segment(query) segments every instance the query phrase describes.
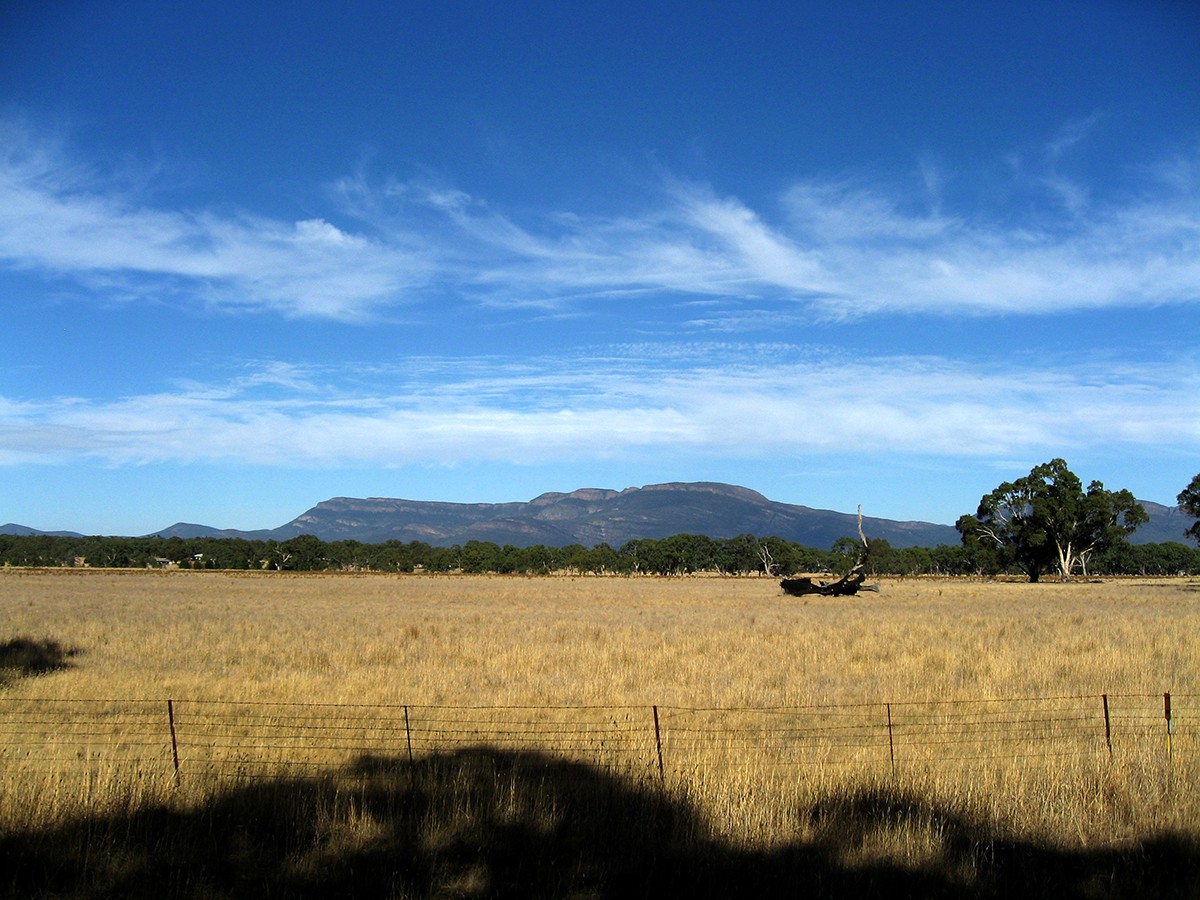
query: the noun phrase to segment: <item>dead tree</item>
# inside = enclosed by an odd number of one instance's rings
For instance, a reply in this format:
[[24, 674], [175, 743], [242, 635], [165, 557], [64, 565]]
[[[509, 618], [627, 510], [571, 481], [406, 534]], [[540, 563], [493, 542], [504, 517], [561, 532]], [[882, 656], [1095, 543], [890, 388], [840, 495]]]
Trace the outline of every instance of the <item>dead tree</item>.
[[759, 542], [758, 547], [760, 560], [762, 561], [764, 572], [768, 577], [773, 577], [778, 566], [775, 562], [768, 546], [763, 542]]
[[785, 578], [779, 583], [786, 594], [793, 596], [802, 596], [812, 594], [827, 596], [850, 596], [862, 591], [879, 592], [879, 584], [865, 584], [865, 574], [869, 545], [863, 531], [861, 505], [858, 508], [858, 533], [862, 545], [856, 565], [843, 578], [830, 582], [815, 581], [812, 577]]

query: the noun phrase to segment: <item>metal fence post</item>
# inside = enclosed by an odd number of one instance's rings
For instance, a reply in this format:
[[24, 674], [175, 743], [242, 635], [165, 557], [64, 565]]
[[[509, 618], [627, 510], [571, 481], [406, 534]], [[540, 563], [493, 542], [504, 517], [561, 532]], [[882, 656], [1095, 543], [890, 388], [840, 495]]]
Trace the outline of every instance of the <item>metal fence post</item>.
[[1113, 755], [1113, 750], [1111, 738], [1111, 723], [1108, 696], [1105, 692], [1102, 696], [1104, 719], [1106, 744], [1110, 758], [1111, 759]]
[[177, 784], [180, 778], [180, 767], [173, 703], [173, 699], [167, 699], [167, 707], [172, 749], [174, 768], [174, 777]]
[[665, 784], [665, 776], [662, 749], [661, 734], [658, 710], [658, 705], [652, 706], [655, 734], [658, 768], [660, 776], [660, 784]]
[[891, 709], [891, 703], [886, 703], [888, 736], [889, 742], [889, 752], [893, 778], [896, 774], [896, 765], [894, 748], [893, 723]]
[[1169, 765], [1172, 761], [1172, 736], [1174, 732], [1174, 722], [1172, 716], [1170, 692], [1164, 693], [1164, 716], [1166, 720], [1167, 728], [1167, 752]]
[[410, 766], [410, 770], [414, 768], [414, 762], [411, 731], [409, 716], [409, 708], [406, 704], [404, 707], [404, 717], [406, 737], [408, 761]]

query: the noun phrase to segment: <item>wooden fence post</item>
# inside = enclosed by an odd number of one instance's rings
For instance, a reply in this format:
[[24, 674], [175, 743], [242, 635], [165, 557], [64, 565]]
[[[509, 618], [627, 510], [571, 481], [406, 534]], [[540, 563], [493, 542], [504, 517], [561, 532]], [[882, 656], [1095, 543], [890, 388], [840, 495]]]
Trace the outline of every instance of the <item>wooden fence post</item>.
[[177, 739], [175, 721], [172, 699], [167, 699], [167, 707], [174, 767], [174, 777], [177, 784], [180, 778], [180, 766], [177, 743]]
[[1111, 738], [1111, 725], [1109, 704], [1106, 692], [1102, 696], [1106, 744], [1110, 758], [1111, 759], [1113, 754], [1113, 750]]
[[658, 710], [658, 705], [652, 706], [655, 735], [658, 767], [660, 775], [660, 784], [665, 785], [665, 776], [662, 749], [661, 734]]

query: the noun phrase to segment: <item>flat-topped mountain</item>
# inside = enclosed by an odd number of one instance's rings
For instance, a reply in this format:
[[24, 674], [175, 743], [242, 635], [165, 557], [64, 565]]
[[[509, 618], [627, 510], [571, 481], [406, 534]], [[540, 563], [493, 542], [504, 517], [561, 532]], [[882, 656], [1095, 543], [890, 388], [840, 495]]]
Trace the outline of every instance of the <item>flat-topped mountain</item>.
[[[491, 504], [337, 497], [322, 502], [278, 528], [244, 531], [182, 522], [154, 533], [159, 536], [265, 539], [285, 540], [305, 533], [327, 541], [352, 539], [365, 543], [421, 541], [438, 547], [478, 540], [523, 547], [533, 545], [562, 546], [577, 543], [590, 547], [602, 542], [617, 547], [634, 538], [661, 538], [688, 532], [722, 539], [740, 534], [776, 536], [812, 547], [829, 548], [838, 538], [857, 536], [856, 515], [773, 501], [752, 489], [713, 482], [673, 483], [614, 489], [593, 488], [545, 493], [529, 501]], [[897, 548], [961, 543], [957, 532], [951, 525], [863, 517], [864, 532], [871, 539], [885, 539]], [[1177, 508], [1141, 500], [1151, 518], [1130, 537], [1137, 544], [1184, 541], [1183, 533], [1192, 520]], [[15, 525], [0, 526], [0, 533], [17, 534], [45, 533]]]
[[[461, 544], [473, 539], [518, 546], [536, 545], [561, 546], [577, 543], [590, 546], [603, 542], [615, 547], [635, 538], [661, 538], [681, 533], [703, 534], [719, 539], [749, 532], [758, 536], [774, 535], [811, 546], [828, 547], [839, 537], [857, 535], [856, 515], [772, 501], [752, 489], [718, 483], [700, 482], [659, 484], [618, 490], [587, 488], [565, 493], [545, 493], [527, 502], [491, 504], [448, 503], [379, 498], [335, 498], [322, 502], [275, 532], [277, 537], [309, 532], [324, 540], [354, 539], [365, 542], [418, 540], [435, 545]], [[958, 543], [959, 536], [953, 527], [921, 522], [902, 522], [866, 517], [863, 530], [872, 538], [884, 538], [897, 547]]]
[[[324, 540], [354, 539], [365, 543], [418, 540], [443, 547], [472, 540], [491, 541], [498, 544], [563, 546], [576, 543], [591, 546], [603, 542], [615, 547], [635, 538], [661, 538], [687, 532], [721, 539], [747, 533], [761, 537], [774, 536], [814, 547], [829, 548], [838, 538], [857, 536], [857, 515], [773, 501], [749, 488], [713, 482], [672, 483], [617, 489], [584, 488], [567, 493], [547, 492], [527, 502], [465, 504], [381, 498], [332, 498], [321, 503], [270, 534], [278, 539], [308, 532]], [[868, 538], [884, 539], [897, 548], [961, 543], [960, 535], [953, 526], [916, 521], [900, 521], [864, 516], [863, 527]], [[1135, 543], [1179, 541], [1190, 520], [1174, 508], [1146, 502], [1151, 520], [1131, 537]]]

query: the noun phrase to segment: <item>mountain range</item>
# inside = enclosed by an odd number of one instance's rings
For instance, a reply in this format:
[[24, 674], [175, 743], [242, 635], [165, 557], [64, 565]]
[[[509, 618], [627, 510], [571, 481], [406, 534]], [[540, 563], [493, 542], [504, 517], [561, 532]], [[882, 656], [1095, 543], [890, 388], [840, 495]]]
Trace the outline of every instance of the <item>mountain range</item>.
[[[309, 533], [325, 541], [356, 540], [365, 543], [421, 541], [438, 547], [478, 540], [521, 547], [534, 545], [561, 546], [577, 543], [590, 546], [603, 542], [616, 548], [633, 538], [661, 538], [683, 533], [725, 538], [747, 533], [762, 537], [773, 535], [811, 547], [829, 548], [838, 538], [857, 535], [857, 515], [773, 501], [749, 488], [713, 482], [655, 484], [621, 490], [586, 488], [567, 493], [547, 492], [530, 501], [493, 504], [452, 503], [384, 498], [334, 498], [321, 502], [286, 524], [270, 529], [246, 531], [179, 522], [152, 536], [191, 538], [202, 537], [284, 540]], [[960, 543], [958, 532], [950, 525], [863, 517], [863, 529], [868, 538], [884, 539], [897, 548]], [[1151, 520], [1130, 537], [1135, 544], [1180, 541], [1191, 520], [1175, 508], [1141, 500]], [[0, 526], [0, 534], [37, 534], [36, 530], [12, 524]]]

